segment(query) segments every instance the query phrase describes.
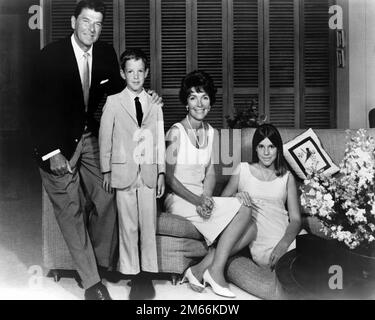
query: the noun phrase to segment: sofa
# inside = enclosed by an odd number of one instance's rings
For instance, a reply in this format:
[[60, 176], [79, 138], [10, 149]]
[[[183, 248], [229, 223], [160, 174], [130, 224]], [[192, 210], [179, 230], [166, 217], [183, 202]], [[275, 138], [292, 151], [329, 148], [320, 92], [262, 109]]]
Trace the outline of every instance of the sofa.
[[[182, 217], [165, 213], [161, 202], [157, 220], [157, 244], [159, 272], [171, 275], [172, 282], [175, 284], [186, 269], [198, 261], [206, 254], [208, 249], [202, 236], [191, 223]], [[234, 150], [229, 156], [233, 157], [232, 162], [228, 161], [228, 157], [218, 157], [215, 167], [217, 182], [214, 195], [219, 195], [230, 178], [230, 173], [240, 161], [250, 161], [252, 153], [252, 140], [255, 129], [251, 128], [218, 131], [218, 155], [225, 155], [226, 149]], [[230, 258], [227, 267], [227, 276], [229, 281], [254, 295], [264, 298], [279, 298], [278, 289], [275, 273], [263, 270], [254, 264], [246, 253]], [[50, 274], [58, 280], [58, 270], [74, 269], [70, 256], [57, 224], [47, 195], [43, 191], [43, 245], [44, 267], [51, 270]], [[344, 129], [314, 129], [321, 142], [323, 147], [335, 163], [339, 164], [344, 155], [346, 139], [346, 133]], [[306, 231], [320, 236], [324, 236], [320, 229], [319, 222], [312, 218], [304, 216], [303, 211], [303, 227]], [[279, 130], [284, 143], [301, 134], [305, 129], [280, 128]], [[369, 134], [375, 137], [375, 129], [369, 129]], [[263, 286], [258, 286], [260, 281]], [[303, 182], [297, 179], [298, 183]]]
[[[189, 222], [178, 216], [163, 212], [159, 215], [157, 233], [160, 271], [174, 274], [174, 279], [178, 278], [184, 271], [207, 253], [207, 249], [203, 238]], [[282, 298], [282, 291], [274, 273], [257, 266], [251, 259], [246, 251], [233, 257], [228, 261], [226, 273], [228, 280], [244, 290], [261, 298], [272, 299]], [[323, 147], [337, 166], [344, 156], [347, 134], [345, 129], [314, 129], [321, 142]], [[236, 160], [241, 161], [251, 161], [252, 155], [252, 140], [255, 129], [251, 128], [241, 129], [229, 139], [232, 143], [229, 149], [234, 145], [240, 146], [241, 154]], [[308, 217], [301, 206], [302, 220], [302, 228], [307, 232], [322, 237], [326, 237], [320, 229], [320, 224], [317, 218]], [[229, 179], [229, 173], [222, 174], [223, 165], [220, 161], [215, 167], [217, 182], [214, 194], [219, 195]], [[279, 131], [284, 143], [288, 142], [307, 129], [300, 129], [280, 128]], [[375, 138], [375, 129], [369, 129], [368, 133]], [[298, 187], [304, 182], [296, 177]]]

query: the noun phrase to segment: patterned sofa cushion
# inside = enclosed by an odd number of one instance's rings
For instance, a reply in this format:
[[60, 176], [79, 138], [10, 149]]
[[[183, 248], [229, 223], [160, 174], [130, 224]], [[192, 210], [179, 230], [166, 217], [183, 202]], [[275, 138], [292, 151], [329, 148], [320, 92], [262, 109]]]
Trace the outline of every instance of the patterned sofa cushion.
[[191, 222], [180, 216], [164, 212], [163, 212], [158, 216], [157, 223], [157, 235], [162, 235], [175, 237], [182, 238], [186, 238], [200, 240], [204, 240], [203, 236], [201, 235]]
[[259, 266], [248, 257], [239, 255], [237, 255], [230, 258], [227, 265], [227, 276], [228, 280], [245, 291], [262, 299], [273, 300], [285, 299], [284, 293], [275, 273], [270, 271], [270, 270]]
[[328, 176], [332, 175], [338, 172], [339, 168], [332, 160], [329, 155], [322, 146], [320, 140], [312, 129], [310, 128], [293, 139], [283, 144], [284, 153], [284, 157], [295, 175], [302, 179], [306, 179], [308, 174], [308, 169], [316, 169]]
[[190, 265], [195, 264], [203, 258], [207, 253], [208, 249], [205, 242], [200, 240], [162, 235], [157, 235], [156, 238], [157, 242], [158, 260], [158, 264], [159, 272], [182, 274]]

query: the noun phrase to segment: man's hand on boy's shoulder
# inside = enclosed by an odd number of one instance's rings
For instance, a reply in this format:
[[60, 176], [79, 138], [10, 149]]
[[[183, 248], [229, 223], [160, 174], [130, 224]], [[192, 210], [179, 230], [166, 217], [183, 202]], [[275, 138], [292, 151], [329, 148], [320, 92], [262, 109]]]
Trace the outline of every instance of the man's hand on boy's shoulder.
[[149, 89], [148, 88], [147, 93], [150, 95], [152, 100], [151, 101], [153, 104], [157, 104], [161, 106], [162, 108], [164, 105], [161, 95], [160, 97], [154, 90]]

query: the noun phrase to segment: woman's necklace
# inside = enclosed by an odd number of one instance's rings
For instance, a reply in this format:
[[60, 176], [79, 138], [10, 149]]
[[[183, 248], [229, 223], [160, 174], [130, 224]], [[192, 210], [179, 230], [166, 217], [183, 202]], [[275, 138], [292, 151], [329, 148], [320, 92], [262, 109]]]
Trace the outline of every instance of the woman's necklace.
[[[271, 177], [274, 175], [275, 171], [273, 170], [272, 169], [268, 175], [266, 175], [261, 165], [258, 163], [259, 170], [261, 173], [263, 180], [264, 181], [270, 181]], [[269, 171], [268, 169], [267, 171]]]
[[197, 134], [194, 133], [195, 130], [193, 129], [188, 117], [188, 115], [187, 114], [186, 119], [188, 124], [191, 130], [193, 131], [195, 140], [196, 142], [196, 146], [197, 144], [198, 148], [202, 148], [204, 146], [206, 139], [206, 129], [205, 131], [204, 126], [202, 122], [203, 131], [203, 135], [202, 144], [199, 143], [199, 138], [198, 140]]

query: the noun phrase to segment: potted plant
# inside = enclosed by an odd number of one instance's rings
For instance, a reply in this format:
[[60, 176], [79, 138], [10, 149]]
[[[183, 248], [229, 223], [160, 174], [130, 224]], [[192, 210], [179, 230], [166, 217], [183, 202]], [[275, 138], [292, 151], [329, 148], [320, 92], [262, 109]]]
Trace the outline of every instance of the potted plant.
[[340, 243], [339, 248], [345, 248], [346, 261], [354, 266], [362, 268], [363, 275], [374, 274], [375, 264], [375, 150], [375, 139], [367, 135], [366, 130], [360, 129], [353, 134], [348, 130], [349, 137], [342, 162], [340, 164], [340, 171], [337, 177], [329, 177], [310, 167], [308, 178], [304, 181], [304, 185], [301, 189], [301, 204], [311, 216], [315, 217], [321, 222], [322, 230], [328, 237]]
[[266, 115], [259, 115], [257, 108], [257, 100], [254, 98], [249, 101], [248, 107], [243, 110], [236, 110], [232, 119], [229, 115], [225, 116], [227, 123], [228, 127], [232, 129], [236, 129], [252, 127], [257, 127], [262, 124], [266, 121]]

